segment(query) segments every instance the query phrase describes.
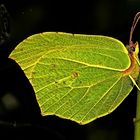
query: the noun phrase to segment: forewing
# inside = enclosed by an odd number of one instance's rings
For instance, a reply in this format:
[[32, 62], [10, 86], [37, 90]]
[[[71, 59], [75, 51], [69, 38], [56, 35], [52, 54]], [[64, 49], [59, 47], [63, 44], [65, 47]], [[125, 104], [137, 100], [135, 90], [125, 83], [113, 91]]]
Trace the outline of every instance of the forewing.
[[[87, 123], [97, 118], [105, 115], [113, 111], [124, 99], [129, 93], [132, 89], [132, 85], [131, 81], [129, 77], [123, 75], [122, 71], [126, 70], [130, 65], [130, 61], [127, 50], [121, 42], [115, 39], [108, 37], [102, 36], [80, 35], [75, 35], [63, 33], [42, 33], [31, 36], [18, 45], [11, 55], [10, 57], [15, 59], [20, 65], [24, 71], [34, 88], [38, 102], [40, 106], [43, 115], [49, 115], [54, 114], [64, 118], [70, 119], [83, 124]], [[126, 87], [125, 83], [128, 83], [128, 86]]]

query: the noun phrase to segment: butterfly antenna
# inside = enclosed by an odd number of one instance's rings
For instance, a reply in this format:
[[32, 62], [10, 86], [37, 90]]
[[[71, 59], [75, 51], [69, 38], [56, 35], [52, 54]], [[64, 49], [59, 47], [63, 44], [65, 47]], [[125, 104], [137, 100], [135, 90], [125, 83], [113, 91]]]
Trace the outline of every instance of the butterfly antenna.
[[139, 12], [135, 15], [132, 25], [130, 32], [129, 44], [130, 48], [134, 46], [133, 45], [132, 39], [133, 33], [138, 22], [140, 18], [140, 12]]

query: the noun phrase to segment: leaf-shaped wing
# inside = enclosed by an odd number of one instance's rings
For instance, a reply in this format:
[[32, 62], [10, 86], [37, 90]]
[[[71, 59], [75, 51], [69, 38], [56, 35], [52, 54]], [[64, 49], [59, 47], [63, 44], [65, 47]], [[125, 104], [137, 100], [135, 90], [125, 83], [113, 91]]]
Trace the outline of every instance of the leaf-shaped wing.
[[132, 83], [129, 77], [123, 75], [122, 71], [126, 70], [130, 65], [130, 61], [127, 50], [121, 42], [115, 39], [108, 37], [104, 36], [82, 35], [75, 35], [64, 33], [53, 33], [43, 33], [34, 35], [28, 38], [19, 44], [13, 52], [10, 57], [16, 60], [20, 65], [24, 71], [28, 78], [32, 84], [35, 91], [38, 102], [44, 115], [49, 115], [54, 114], [64, 118], [70, 119], [82, 124], [87, 123], [97, 118], [108, 114], [114, 110], [124, 99], [129, 93], [132, 89]]

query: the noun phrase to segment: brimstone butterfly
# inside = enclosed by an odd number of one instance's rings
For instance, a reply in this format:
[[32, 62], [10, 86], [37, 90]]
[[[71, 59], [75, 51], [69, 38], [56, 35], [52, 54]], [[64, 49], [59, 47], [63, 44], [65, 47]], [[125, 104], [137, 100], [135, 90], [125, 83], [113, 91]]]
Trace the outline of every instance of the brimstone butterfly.
[[36, 34], [29, 37], [20, 43], [11, 54], [9, 58], [15, 59], [16, 61], [21, 67], [30, 81], [34, 89], [36, 96], [38, 102], [41, 109], [43, 115], [56, 115], [60, 117], [72, 120], [82, 124], [88, 123], [102, 116], [104, 116], [110, 113], [117, 108], [120, 104], [129, 94], [133, 88], [133, 85], [136, 85], [139, 90], [139, 88], [136, 83], [137, 78], [139, 74], [139, 64], [138, 51], [139, 53], [138, 43], [132, 43], [132, 35], [140, 16], [139, 12], [135, 17], [131, 30], [129, 44], [126, 49], [123, 43], [118, 40], [111, 37], [96, 35], [85, 35], [64, 33], [48, 32]]

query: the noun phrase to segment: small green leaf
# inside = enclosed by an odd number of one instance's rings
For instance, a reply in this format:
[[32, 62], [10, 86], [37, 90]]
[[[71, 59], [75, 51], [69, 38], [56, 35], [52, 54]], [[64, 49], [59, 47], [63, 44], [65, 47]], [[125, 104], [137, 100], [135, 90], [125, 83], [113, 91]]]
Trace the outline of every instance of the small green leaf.
[[104, 36], [90, 35], [76, 35], [65, 33], [57, 33], [49, 32], [47, 33], [42, 33], [33, 35], [29, 37], [19, 44], [15, 49], [10, 56], [10, 58], [15, 59], [17, 63], [21, 66], [32, 85], [35, 91], [37, 99], [43, 115], [56, 115], [60, 117], [72, 120], [82, 124], [88, 123], [102, 116], [106, 115], [110, 113], [117, 108], [120, 104], [128, 95], [131, 91], [133, 87], [133, 79], [137, 78], [139, 71], [139, 67], [136, 60], [132, 61], [131, 58], [138, 57], [135, 51], [131, 57], [129, 53], [123, 44], [119, 41], [113, 38]]

